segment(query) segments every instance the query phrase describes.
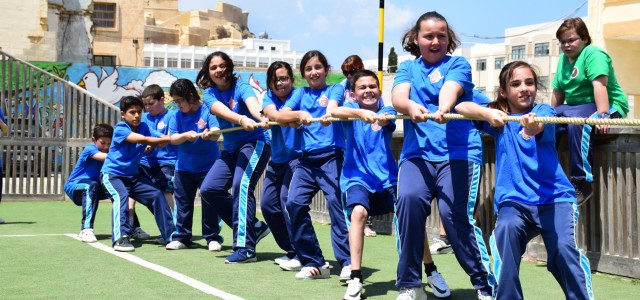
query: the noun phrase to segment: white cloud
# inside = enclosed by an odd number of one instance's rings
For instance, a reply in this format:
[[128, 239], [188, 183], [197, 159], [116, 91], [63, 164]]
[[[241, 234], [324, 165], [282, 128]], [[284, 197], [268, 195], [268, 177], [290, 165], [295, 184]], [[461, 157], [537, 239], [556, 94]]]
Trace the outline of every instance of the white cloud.
[[417, 17], [414, 13], [415, 10], [408, 6], [404, 6], [400, 7], [390, 3], [385, 4], [385, 28], [392, 30], [402, 30], [407, 29], [416, 21]]
[[317, 15], [312, 21], [312, 28], [317, 32], [327, 32], [332, 31], [332, 28], [333, 22], [323, 15]]
[[300, 1], [296, 1], [296, 7], [299, 13], [304, 13], [304, 9], [303, 2], [299, 0]]

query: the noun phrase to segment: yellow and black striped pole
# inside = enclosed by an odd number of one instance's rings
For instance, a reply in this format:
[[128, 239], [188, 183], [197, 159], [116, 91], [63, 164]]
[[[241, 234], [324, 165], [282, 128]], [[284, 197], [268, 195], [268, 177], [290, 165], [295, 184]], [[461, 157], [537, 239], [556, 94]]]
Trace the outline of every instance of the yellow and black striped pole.
[[377, 73], [381, 91], [383, 88], [383, 57], [384, 25], [384, 0], [379, 0], [379, 30], [378, 53], [378, 71]]

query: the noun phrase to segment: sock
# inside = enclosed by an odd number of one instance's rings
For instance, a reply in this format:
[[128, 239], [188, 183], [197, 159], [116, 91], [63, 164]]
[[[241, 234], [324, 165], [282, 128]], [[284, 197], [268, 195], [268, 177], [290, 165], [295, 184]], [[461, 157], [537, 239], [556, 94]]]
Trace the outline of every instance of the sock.
[[424, 265], [425, 269], [425, 273], [428, 277], [429, 276], [433, 273], [431, 272], [437, 271], [437, 267], [436, 266], [433, 262], [428, 264], [426, 262]]
[[361, 270], [351, 270], [351, 273], [350, 278], [352, 279], [356, 278], [360, 279], [360, 282], [363, 282], [363, 279]]
[[448, 246], [450, 243], [447, 236], [448, 235], [440, 235], [440, 240], [441, 240], [447, 244]]

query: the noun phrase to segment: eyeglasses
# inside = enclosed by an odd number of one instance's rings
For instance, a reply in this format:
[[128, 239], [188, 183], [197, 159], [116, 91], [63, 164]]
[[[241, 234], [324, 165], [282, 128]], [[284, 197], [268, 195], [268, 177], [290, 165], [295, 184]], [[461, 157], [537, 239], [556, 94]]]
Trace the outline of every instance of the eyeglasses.
[[288, 82], [290, 79], [290, 77], [288, 76], [279, 76], [281, 77], [277, 77], [276, 80], [278, 82], [285, 83], [283, 82]]
[[346, 70], [344, 71], [343, 72], [344, 76], [348, 76], [353, 75], [358, 71], [354, 70]]
[[572, 44], [578, 40], [582, 39], [578, 37], [574, 38], [570, 38], [566, 40], [560, 40], [558, 41], [560, 45], [571, 44]]

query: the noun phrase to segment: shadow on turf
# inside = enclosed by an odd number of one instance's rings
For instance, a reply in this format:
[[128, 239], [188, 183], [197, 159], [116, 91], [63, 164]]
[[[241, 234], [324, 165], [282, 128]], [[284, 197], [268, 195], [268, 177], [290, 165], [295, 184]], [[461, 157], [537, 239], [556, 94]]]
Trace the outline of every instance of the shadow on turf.
[[20, 224], [34, 224], [37, 222], [7, 222], [0, 224], [1, 225], [5, 225]]

